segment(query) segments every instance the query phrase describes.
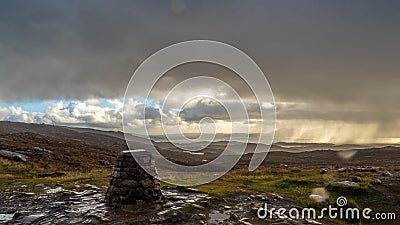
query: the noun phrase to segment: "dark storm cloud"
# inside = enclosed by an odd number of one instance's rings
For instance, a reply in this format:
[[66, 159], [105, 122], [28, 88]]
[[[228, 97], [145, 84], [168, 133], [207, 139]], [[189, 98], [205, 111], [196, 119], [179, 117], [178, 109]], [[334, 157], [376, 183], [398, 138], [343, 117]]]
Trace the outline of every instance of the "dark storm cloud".
[[190, 107], [185, 108], [180, 111], [179, 115], [183, 120], [188, 121], [199, 121], [204, 118], [207, 117], [211, 117], [212, 119], [219, 120], [224, 120], [229, 119], [228, 113], [224, 107], [216, 102], [208, 101], [204, 99], [199, 99], [195, 104]]
[[[400, 111], [398, 85], [400, 81], [400, 43], [400, 13], [400, 1], [217, 1], [50, 1], [2, 1], [0, 9], [0, 101], [8, 101], [37, 98], [41, 99], [102, 97], [109, 98], [122, 96], [132, 73], [139, 63], [154, 52], [170, 44], [191, 39], [212, 39], [232, 44], [250, 55], [266, 73], [278, 101], [325, 103], [364, 109], [365, 118], [385, 120], [382, 116], [385, 112], [396, 113]], [[318, 113], [323, 119], [330, 119], [334, 113]], [[178, 75], [171, 79], [181, 80], [186, 74]], [[341, 116], [358, 117], [357, 113]], [[297, 116], [295, 112], [287, 118]]]
[[[221, 103], [208, 99], [202, 98], [198, 98], [200, 99], [195, 99], [190, 102], [181, 109], [179, 113], [179, 117], [184, 120], [189, 122], [198, 121], [206, 117], [210, 117], [215, 120], [222, 120], [229, 121], [233, 120], [244, 121], [248, 122], [249, 119], [261, 119], [259, 104], [255, 103], [247, 103], [243, 104], [243, 106], [241, 102], [227, 102]], [[247, 115], [241, 113], [242, 106], [246, 109]]]

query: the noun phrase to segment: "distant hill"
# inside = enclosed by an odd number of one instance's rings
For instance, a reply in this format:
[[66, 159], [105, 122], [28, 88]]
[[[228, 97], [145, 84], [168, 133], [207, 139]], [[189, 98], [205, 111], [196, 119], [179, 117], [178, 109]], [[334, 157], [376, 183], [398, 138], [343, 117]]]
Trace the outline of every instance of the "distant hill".
[[[76, 171], [104, 167], [104, 161], [108, 161], [108, 167], [114, 164], [116, 153], [128, 149], [123, 132], [103, 131], [85, 128], [74, 128], [62, 126], [8, 122], [1, 121], [0, 126], [0, 150], [6, 150], [29, 156], [27, 163], [40, 170], [45, 171], [65, 170]], [[400, 148], [396, 146], [365, 148], [365, 146], [353, 145], [316, 144], [294, 143], [285, 143], [281, 142], [273, 144], [271, 150], [263, 164], [265, 166], [277, 166], [284, 164], [303, 167], [308, 166], [341, 165], [375, 165], [400, 164]], [[212, 143], [202, 150], [194, 152], [185, 151], [168, 142], [153, 142], [160, 153], [170, 160], [182, 164], [198, 165], [206, 163], [218, 157], [225, 149], [228, 142], [224, 141]], [[256, 144], [250, 143], [232, 142], [233, 146], [238, 149], [244, 147], [245, 153], [238, 166], [243, 167], [247, 166], [253, 154]], [[128, 135], [128, 140], [133, 147], [146, 149], [149, 147], [149, 140], [142, 137]], [[187, 144], [188, 145], [205, 145], [205, 143]], [[268, 145], [260, 145], [267, 151]], [[228, 155], [235, 155], [235, 152], [228, 152]]]

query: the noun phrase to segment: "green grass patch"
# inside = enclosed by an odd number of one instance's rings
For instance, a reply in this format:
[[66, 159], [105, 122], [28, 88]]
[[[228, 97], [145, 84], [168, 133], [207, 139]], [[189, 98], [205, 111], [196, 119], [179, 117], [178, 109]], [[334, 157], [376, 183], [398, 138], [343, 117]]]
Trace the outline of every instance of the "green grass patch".
[[[384, 196], [367, 182], [372, 179], [365, 176], [363, 182], [359, 183], [360, 186], [346, 186], [333, 184], [335, 181], [348, 180], [347, 174], [345, 174], [346, 177], [336, 173], [320, 174], [318, 169], [312, 169], [296, 171], [281, 169], [263, 168], [252, 172], [244, 170], [234, 171], [230, 172], [219, 179], [208, 184], [197, 187], [196, 188], [212, 195], [220, 197], [239, 192], [244, 193], [254, 194], [258, 192], [263, 192], [276, 193], [292, 201], [299, 206], [306, 207], [323, 208], [324, 205], [312, 201], [309, 196], [315, 188], [324, 188], [329, 195], [328, 203], [335, 207], [336, 203], [336, 198], [340, 196], [345, 196], [351, 204], [359, 208], [369, 207], [376, 211], [386, 212], [393, 211], [393, 206], [388, 206], [387, 201]], [[335, 220], [334, 224], [349, 224], [344, 221], [339, 221]], [[326, 219], [326, 222], [333, 222], [333, 220]], [[368, 221], [361, 224], [369, 224]]]
[[20, 182], [21, 183], [29, 186], [33, 186], [37, 184], [44, 184], [48, 186], [56, 186], [62, 184], [65, 189], [68, 189], [76, 185], [92, 184], [98, 186], [106, 186], [109, 184], [110, 170], [95, 170], [88, 172], [83, 173], [81, 172], [66, 172], [66, 176], [54, 177], [50, 177], [40, 178], [36, 176], [37, 173], [31, 173], [35, 175], [30, 176], [4, 176], [4, 173], [0, 180], [0, 190], [4, 190], [12, 183]]

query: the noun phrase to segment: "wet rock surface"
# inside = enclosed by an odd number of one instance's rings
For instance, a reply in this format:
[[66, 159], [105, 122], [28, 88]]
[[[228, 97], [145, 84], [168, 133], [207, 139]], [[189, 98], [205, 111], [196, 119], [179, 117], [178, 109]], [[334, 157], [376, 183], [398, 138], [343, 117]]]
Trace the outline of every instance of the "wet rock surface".
[[[242, 194], [234, 194], [221, 198], [213, 198], [202, 192], [192, 189], [164, 186], [161, 190], [164, 197], [162, 202], [155, 204], [141, 203], [133, 205], [107, 205], [104, 200], [107, 187], [99, 187], [89, 184], [68, 188], [61, 186], [55, 186], [51, 187], [41, 184], [30, 186], [14, 183], [5, 191], [0, 192], [1, 203], [0, 208], [0, 223], [9, 224], [114, 224], [128, 224], [137, 223], [160, 224], [263, 224], [267, 221], [257, 218], [257, 209], [266, 203], [273, 207], [298, 207], [278, 195], [264, 193], [256, 195]], [[274, 219], [268, 221], [285, 224], [313, 224], [308, 221], [295, 221], [288, 219]]]
[[[105, 187], [101, 188], [91, 185], [86, 185], [82, 187], [77, 186], [67, 190], [61, 186], [57, 187], [49, 187], [43, 184], [32, 187], [15, 184], [8, 189], [13, 191], [0, 192], [0, 197], [3, 201], [0, 207], [0, 215], [12, 215], [0, 222], [4, 222], [8, 224], [93, 224], [97, 222], [107, 220], [106, 215], [106, 207], [102, 200], [104, 193]], [[26, 192], [33, 189], [37, 192]]]
[[[165, 200], [157, 204], [148, 204], [144, 203], [133, 205], [119, 205], [109, 206], [104, 202], [105, 194], [107, 187], [97, 187], [93, 185], [76, 186], [69, 189], [65, 189], [61, 186], [55, 187], [50, 187], [43, 185], [36, 185], [32, 187], [25, 185], [13, 184], [8, 191], [0, 192], [1, 205], [0, 208], [0, 223], [11, 224], [127, 224], [131, 222], [141, 222], [150, 221], [155, 224], [170, 221], [182, 222], [186, 217], [181, 210], [185, 207], [190, 207], [206, 209], [200, 206], [196, 206], [195, 203], [205, 199], [210, 198], [206, 194], [188, 189], [185, 191], [166, 186], [162, 190]], [[40, 190], [41, 193], [27, 192], [33, 190]]]

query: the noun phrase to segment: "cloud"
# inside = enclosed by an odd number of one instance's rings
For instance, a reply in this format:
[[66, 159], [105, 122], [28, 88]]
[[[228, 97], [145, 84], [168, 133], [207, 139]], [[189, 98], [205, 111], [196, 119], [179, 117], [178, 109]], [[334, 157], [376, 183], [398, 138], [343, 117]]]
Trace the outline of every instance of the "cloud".
[[20, 107], [11, 106], [7, 107], [0, 107], [0, 120], [15, 121], [17, 121], [29, 123], [41, 123], [43, 114], [41, 113], [36, 113], [38, 112], [30, 113], [25, 111]]
[[[343, 3], [339, 2], [322, 2], [314, 3], [303, 1], [291, 4], [278, 1], [255, 2], [251, 4], [240, 2], [217, 2], [177, 1], [156, 2], [149, 1], [139, 2], [122, 1], [117, 4], [106, 1], [87, 1], [76, 3], [65, 1], [43, 1], [36, 3], [19, 4], [13, 1], [4, 1], [0, 10], [0, 75], [1, 81], [0, 96], [3, 101], [34, 98], [53, 99], [61, 98], [72, 99], [85, 99], [94, 97], [109, 98], [121, 97], [132, 73], [139, 63], [155, 51], [176, 42], [192, 39], [210, 39], [222, 41], [238, 47], [250, 55], [266, 73], [279, 100], [286, 101], [328, 101], [338, 103], [356, 102], [370, 106], [372, 100], [380, 105], [391, 107], [396, 95], [400, 68], [398, 63], [400, 31], [395, 28], [400, 20], [398, 12], [400, 4], [392, 1]], [[175, 76], [178, 80], [186, 74]]]
[[[179, 115], [181, 119], [188, 122], [193, 121], [200, 121], [202, 118], [209, 117], [215, 120], [223, 120], [228, 121], [232, 120], [244, 122], [247, 122], [252, 119], [261, 119], [260, 111], [260, 107], [258, 103], [252, 102], [240, 102], [224, 101], [218, 102], [214, 100], [206, 98], [197, 98], [190, 101], [180, 110]], [[264, 103], [264, 106], [271, 105], [270, 103]]]
[[206, 117], [210, 117], [216, 120], [222, 120], [229, 119], [229, 116], [227, 110], [221, 105], [218, 102], [207, 99], [198, 99], [198, 100], [189, 105], [183, 109], [181, 110], [179, 114], [182, 119], [186, 121], [198, 121]]
[[[104, 100], [94, 99], [67, 101], [61, 101], [50, 103], [47, 109], [42, 112], [29, 112], [24, 110], [20, 107], [11, 106], [7, 107], [0, 107], [0, 120], [14, 121], [32, 123], [41, 123], [62, 125], [91, 127], [105, 129], [113, 129], [122, 130], [122, 114], [124, 108], [124, 118], [125, 122], [130, 128], [138, 130], [147, 128], [155, 132], [160, 132], [162, 129], [161, 124], [174, 127], [182, 125], [186, 131], [192, 131], [197, 128], [199, 122], [206, 117], [210, 117], [217, 121], [208, 121], [208, 123], [218, 122], [220, 128], [219, 132], [226, 132], [226, 127], [230, 127], [231, 119], [227, 114], [225, 109], [210, 99], [197, 99], [190, 101], [184, 109], [166, 107], [162, 110], [157, 102], [147, 103], [130, 98], [125, 101], [125, 106], [122, 99], [108, 99]], [[232, 108], [241, 107], [236, 103], [229, 103]], [[234, 121], [232, 122], [237, 123], [246, 125], [243, 120]], [[239, 110], [233, 110], [233, 114], [238, 113]]]
[[[88, 100], [61, 101], [50, 103], [47, 109], [43, 112], [29, 112], [24, 110], [20, 107], [11, 106], [7, 107], [0, 107], [0, 120], [33, 123], [40, 123], [75, 126], [94, 127], [92, 128], [109, 129], [122, 130], [122, 111], [124, 104], [122, 99], [102, 99], [102, 102], [98, 99], [86, 99]], [[125, 105], [125, 118], [132, 127], [139, 127], [143, 128], [146, 122], [152, 123], [159, 122], [161, 114], [158, 106], [151, 106], [144, 103], [132, 99], [128, 99]]]
[[[246, 123], [245, 120], [231, 121], [223, 107], [214, 101], [207, 99], [195, 99], [187, 104], [183, 109], [175, 108], [167, 108], [161, 109], [157, 102], [146, 103], [133, 99], [126, 100], [124, 117], [127, 126], [124, 130], [136, 134], [144, 134], [146, 129], [151, 134], [163, 134], [162, 124], [167, 132], [174, 132], [195, 133], [200, 131], [205, 132], [229, 133], [233, 127], [244, 132], [248, 129], [252, 133], [259, 133], [261, 121], [256, 115], [254, 108], [248, 107], [251, 117]], [[362, 143], [398, 143], [400, 121], [394, 120], [390, 123], [384, 124], [364, 118], [355, 121], [352, 116], [345, 119], [332, 118], [321, 113], [319, 118], [307, 116], [312, 107], [307, 104], [287, 103], [278, 104], [278, 120], [275, 141], [302, 142]], [[110, 130], [122, 130], [122, 115], [123, 99], [88, 99], [87, 100], [63, 101], [48, 103], [48, 108], [42, 112], [35, 112], [27, 111], [20, 107], [11, 106], [5, 107], [0, 107], [0, 120], [14, 121], [30, 123], [41, 123], [74, 126], [87, 127]], [[213, 121], [201, 120], [206, 117], [212, 117]], [[336, 110], [327, 106], [325, 110]], [[231, 103], [232, 107], [236, 107], [237, 103]], [[300, 114], [294, 118], [292, 114]], [[163, 121], [159, 120], [163, 115]], [[237, 113], [238, 109], [232, 112]]]
[[68, 104], [65, 104], [62, 102], [52, 105], [47, 109], [43, 118], [47, 121], [54, 121], [55, 123], [68, 125], [69, 124], [73, 125], [86, 124], [86, 126], [91, 126], [101, 128], [116, 128], [121, 126], [121, 113], [119, 109], [106, 107], [102, 107], [99, 101], [90, 99], [86, 101], [74, 101]]
[[[298, 1], [289, 4], [285, 1], [257, 1], [249, 4], [242, 1], [202, 1], [178, 0], [157, 2], [149, 1], [121, 1], [117, 3], [106, 1], [84, 1], [80, 2], [44, 0], [39, 2], [27, 2], [23, 4], [13, 1], [3, 1], [0, 11], [0, 102], [28, 101], [33, 100], [76, 99], [76, 103], [53, 105], [45, 112], [32, 113], [17, 107], [2, 107], [0, 113], [0, 119], [33, 122], [50, 122], [54, 120], [67, 124], [78, 124], [111, 128], [120, 126], [122, 104], [116, 100], [108, 100], [113, 107], [108, 107], [86, 99], [118, 99], [122, 97], [132, 73], [142, 61], [156, 51], [171, 44], [191, 39], [209, 39], [225, 42], [241, 49], [254, 59], [267, 75], [278, 104], [278, 118], [291, 124], [295, 121], [304, 121], [303, 125], [296, 123], [298, 131], [309, 126], [308, 121], [317, 126], [318, 122], [340, 121], [351, 124], [377, 124], [377, 132], [390, 136], [397, 135], [400, 106], [398, 102], [400, 74], [400, 47], [399, 43], [400, 3], [396, 1], [322, 1], [318, 2]], [[161, 101], [163, 97], [177, 83], [192, 76], [211, 75], [229, 83], [247, 103], [255, 100], [242, 80], [225, 68], [192, 64], [182, 66], [170, 71], [157, 84], [150, 98]], [[232, 100], [225, 90], [210, 83], [201, 83], [183, 91], [162, 111], [156, 107], [144, 108], [155, 127], [159, 116], [164, 114], [171, 125], [179, 120], [172, 109], [180, 108], [181, 99], [207, 88], [214, 96], [227, 101]], [[224, 112], [217, 107], [202, 105], [198, 112], [187, 107], [182, 120], [191, 122], [211, 112], [216, 118], [225, 119]], [[133, 127], [141, 126], [143, 103], [132, 101], [132, 112], [127, 114]]]
[[121, 103], [114, 100], [110, 100], [110, 103], [116, 103], [113, 108], [102, 106], [98, 100], [94, 99], [90, 99], [83, 101], [73, 101], [69, 103], [65, 103], [61, 101], [50, 104], [48, 108], [43, 112], [29, 112], [24, 110], [20, 107], [11, 106], [7, 107], [0, 107], [0, 120], [33, 123], [43, 123], [50, 124], [79, 126], [107, 129], [121, 129], [121, 124], [122, 112]]

